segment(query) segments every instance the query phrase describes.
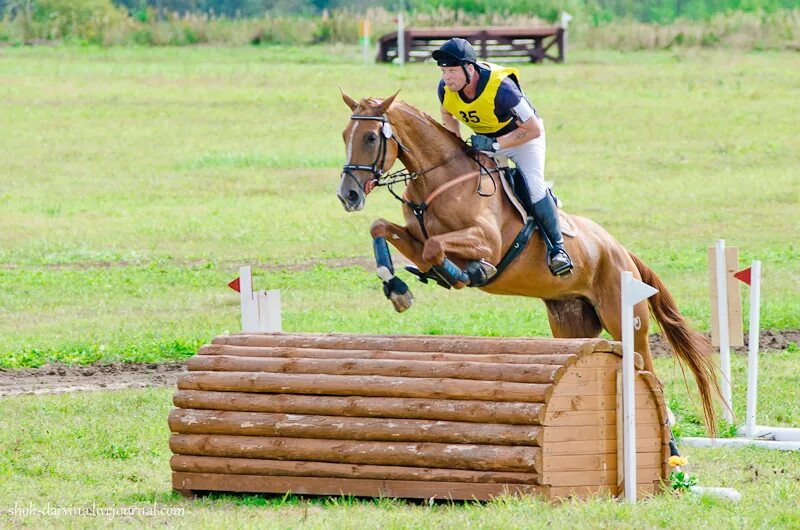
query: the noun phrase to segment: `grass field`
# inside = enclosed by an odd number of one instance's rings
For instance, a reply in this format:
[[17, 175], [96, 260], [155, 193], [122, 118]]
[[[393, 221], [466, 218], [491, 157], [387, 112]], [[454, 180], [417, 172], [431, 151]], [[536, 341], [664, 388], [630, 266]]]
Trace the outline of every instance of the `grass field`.
[[[257, 286], [283, 288], [286, 330], [539, 335], [548, 333], [542, 305], [537, 301], [416, 287], [418, 305], [400, 317], [380, 295], [380, 284], [364, 266], [342, 267], [341, 263], [367, 263], [372, 259], [368, 226], [376, 216], [400, 220], [399, 206], [385, 193], [372, 194], [365, 213], [345, 214], [334, 195], [345, 151], [340, 136], [349, 112], [338, 96], [339, 85], [355, 97], [388, 95], [401, 88], [402, 97], [435, 115], [437, 70], [434, 66], [363, 66], [348, 49], [54, 49], [0, 50], [0, 141], [9, 155], [0, 159], [0, 359], [5, 366], [34, 366], [51, 359], [79, 362], [116, 359], [147, 360], [185, 356], [213, 334], [237, 328], [236, 296], [224, 286], [244, 263], [271, 267], [257, 276]], [[800, 79], [794, 54], [575, 53], [569, 65], [521, 66], [525, 88], [547, 122], [549, 148], [547, 173], [569, 210], [595, 219], [651, 265], [670, 287], [683, 310], [700, 329], [707, 329], [709, 316], [705, 248], [720, 236], [741, 248], [742, 264], [756, 257], [764, 261], [763, 323], [766, 328], [800, 328], [800, 284], [797, 267], [800, 190], [800, 143], [796, 123]]]
[[[613, 501], [573, 502], [554, 507], [535, 499], [504, 499], [488, 504], [437, 504], [343, 498], [301, 499], [291, 496], [268, 497], [216, 495], [188, 502], [170, 491], [167, 414], [171, 406], [172, 389], [161, 389], [0, 399], [0, 476], [5, 484], [0, 490], [0, 526], [53, 527], [96, 527], [130, 525], [166, 526], [178, 528], [397, 528], [594, 528], [797, 528], [800, 524], [797, 502], [800, 497], [800, 460], [795, 453], [750, 449], [718, 450], [686, 448], [691, 472], [698, 475], [702, 484], [735, 487], [743, 494], [743, 501], [735, 506], [710, 498], [659, 496], [633, 507]], [[183, 509], [183, 514], [104, 517], [9, 516], [6, 511], [15, 507], [44, 509], [48, 507], [118, 507]]]
[[[243, 264], [257, 265], [256, 287], [282, 289], [285, 330], [520, 336], [549, 334], [543, 307], [539, 301], [412, 285], [418, 302], [404, 315], [395, 315], [371, 269], [370, 222], [377, 216], [400, 220], [399, 206], [384, 192], [371, 194], [364, 214], [345, 214], [335, 197], [344, 150], [340, 134], [350, 114], [337, 93], [339, 85], [354, 97], [388, 95], [402, 88], [402, 98], [437, 116], [435, 66], [362, 65], [353, 48], [165, 49], [0, 48], [0, 238], [0, 367], [38, 366], [46, 362], [143, 361], [184, 358], [216, 334], [238, 330], [238, 297], [225, 286]], [[523, 86], [546, 121], [549, 148], [547, 172], [567, 210], [597, 220], [659, 274], [698, 329], [709, 328], [706, 248], [720, 237], [740, 249], [742, 265], [757, 257], [764, 262], [762, 322], [765, 328], [800, 329], [800, 213], [800, 146], [797, 54], [789, 53], [736, 54], [705, 51], [624, 54], [574, 51], [568, 65], [522, 66]], [[184, 504], [169, 495], [165, 422], [170, 390], [0, 399], [0, 477], [9, 487], [0, 488], [0, 509], [16, 500], [53, 503]], [[187, 526], [250, 525], [348, 527], [375, 523], [388, 527], [439, 526], [528, 527], [534, 521], [555, 526], [643, 527], [685, 525], [796, 527], [800, 477], [797, 456], [746, 451], [690, 451], [702, 483], [739, 486], [747, 500], [733, 509], [715, 501], [660, 498], [636, 508], [603, 502], [549, 508], [532, 501], [496, 503], [491, 508], [331, 502], [326, 505], [275, 500], [267, 522], [258, 498], [227, 498], [186, 504], [193, 516], [168, 523]], [[762, 393], [764, 418], [781, 425], [800, 426], [798, 348], [767, 354], [761, 375], [773, 384]], [[698, 431], [696, 415], [669, 358], [657, 365], [684, 434]], [[736, 377], [742, 381], [743, 359], [735, 358]]]

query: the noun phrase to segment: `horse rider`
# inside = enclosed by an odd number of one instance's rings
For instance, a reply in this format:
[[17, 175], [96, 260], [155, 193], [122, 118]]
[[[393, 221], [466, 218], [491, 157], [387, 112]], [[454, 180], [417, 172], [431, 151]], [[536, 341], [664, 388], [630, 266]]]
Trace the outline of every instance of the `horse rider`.
[[486, 62], [478, 62], [475, 51], [468, 41], [460, 38], [452, 38], [431, 54], [443, 73], [438, 89], [443, 125], [460, 138], [460, 121], [477, 133], [471, 136], [472, 148], [483, 152], [505, 156], [513, 161], [525, 184], [519, 198], [527, 214], [534, 218], [540, 228], [547, 246], [547, 264], [553, 275], [559, 276], [571, 272], [573, 264], [563, 245], [556, 203], [544, 180], [545, 150], [545, 134], [543, 122], [521, 89], [518, 70]]

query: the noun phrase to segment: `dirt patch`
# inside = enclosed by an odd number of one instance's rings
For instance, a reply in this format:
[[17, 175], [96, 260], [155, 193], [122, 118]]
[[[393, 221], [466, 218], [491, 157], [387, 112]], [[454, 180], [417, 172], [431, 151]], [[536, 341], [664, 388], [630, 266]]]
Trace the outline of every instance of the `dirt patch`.
[[[253, 269], [274, 272], [284, 271], [295, 272], [302, 272], [311, 270], [321, 265], [331, 268], [361, 267], [371, 271], [375, 269], [375, 262], [373, 258], [363, 257], [346, 257], [307, 261], [280, 265], [269, 263], [252, 263]], [[122, 260], [118, 261], [93, 261], [47, 264], [38, 266], [38, 268], [46, 270], [78, 270], [144, 266], [148, 262], [134, 262]], [[189, 261], [171, 260], [170, 265], [177, 267], [185, 267], [189, 268], [206, 265], [209, 260], [195, 260]], [[4, 263], [0, 265], [0, 270], [13, 270], [29, 268], [26, 264]], [[238, 271], [239, 266], [238, 262], [222, 262], [216, 262], [220, 269], [226, 269], [232, 271]], [[396, 260], [404, 264], [412, 263], [401, 256], [397, 256]]]
[[[782, 331], [768, 330], [760, 332], [759, 348], [762, 352], [786, 349], [791, 344], [800, 345], [800, 330], [788, 330]], [[659, 356], [672, 355], [672, 350], [664, 336], [660, 334], [651, 334], [649, 338], [651, 350], [654, 356]], [[730, 348], [735, 353], [747, 354], [749, 341], [745, 333], [744, 339], [745, 347]], [[710, 332], [704, 335], [710, 340]]]
[[143, 363], [127, 363], [117, 362], [104, 364], [78, 365], [51, 364], [35, 369], [0, 369], [0, 396], [8, 396], [30, 394], [43, 394], [95, 390], [113, 390], [133, 388], [166, 387], [175, 386], [179, 375], [186, 372], [185, 362]]
[[[184, 362], [144, 363], [117, 363], [78, 365], [51, 364], [35, 369], [0, 369], [0, 396], [9, 396], [31, 394], [42, 394], [97, 390], [114, 390], [132, 388], [175, 387], [178, 377], [187, 371]], [[769, 330], [761, 332], [760, 347], [762, 351], [785, 350], [791, 343], [800, 344], [800, 330], [776, 331]], [[659, 334], [651, 334], [650, 339], [651, 351], [658, 356], [671, 355], [672, 351], [664, 337]], [[733, 348], [734, 352], [746, 354], [747, 346], [743, 348]]]

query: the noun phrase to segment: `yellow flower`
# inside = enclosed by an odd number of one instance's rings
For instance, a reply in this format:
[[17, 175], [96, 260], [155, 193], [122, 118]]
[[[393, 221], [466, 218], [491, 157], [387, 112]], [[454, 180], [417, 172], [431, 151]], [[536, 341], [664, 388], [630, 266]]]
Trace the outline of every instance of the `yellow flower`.
[[668, 461], [669, 466], [673, 467], [680, 466], [684, 466], [688, 464], [688, 459], [684, 457], [676, 456], [671, 456]]

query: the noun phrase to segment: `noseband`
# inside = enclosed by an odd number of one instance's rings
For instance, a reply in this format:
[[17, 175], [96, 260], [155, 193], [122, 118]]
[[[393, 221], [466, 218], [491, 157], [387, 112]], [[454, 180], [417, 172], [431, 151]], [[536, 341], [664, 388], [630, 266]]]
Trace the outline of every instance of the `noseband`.
[[350, 120], [373, 121], [377, 121], [381, 122], [380, 136], [380, 142], [375, 159], [371, 165], [355, 164], [347, 164], [343, 166], [342, 178], [346, 176], [354, 180], [357, 186], [362, 188], [358, 181], [352, 173], [355, 170], [367, 171], [373, 174], [374, 179], [365, 183], [362, 189], [367, 195], [375, 185], [386, 185], [380, 180], [383, 174], [389, 138], [393, 139], [397, 144], [400, 151], [407, 149], [397, 138], [394, 134], [392, 127], [386, 116], [351, 115]]

